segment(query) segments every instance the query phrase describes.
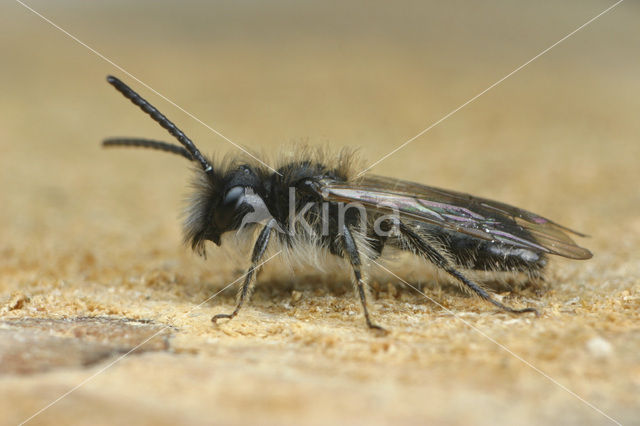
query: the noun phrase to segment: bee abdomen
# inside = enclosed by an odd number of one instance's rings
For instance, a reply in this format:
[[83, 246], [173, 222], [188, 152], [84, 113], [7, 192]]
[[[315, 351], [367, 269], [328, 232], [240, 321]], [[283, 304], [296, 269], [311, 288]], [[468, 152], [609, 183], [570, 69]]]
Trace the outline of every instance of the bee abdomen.
[[463, 267], [474, 270], [534, 273], [543, 269], [547, 262], [546, 256], [540, 252], [536, 252], [530, 249], [515, 247], [504, 244], [481, 240], [446, 232], [442, 232], [437, 238], [451, 256], [454, 262]]

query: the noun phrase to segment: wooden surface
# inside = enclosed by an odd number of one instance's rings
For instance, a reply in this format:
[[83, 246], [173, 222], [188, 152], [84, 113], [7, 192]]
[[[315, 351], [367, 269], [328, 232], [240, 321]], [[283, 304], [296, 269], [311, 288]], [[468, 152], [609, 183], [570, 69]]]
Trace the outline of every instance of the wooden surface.
[[[392, 333], [382, 338], [367, 331], [345, 271], [288, 270], [276, 259], [265, 267], [252, 302], [232, 321], [213, 328], [209, 317], [233, 308], [235, 288], [216, 293], [241, 276], [248, 263], [248, 254], [210, 247], [206, 261], [182, 246], [179, 214], [188, 191], [189, 167], [182, 158], [149, 151], [100, 150], [99, 141], [108, 136], [169, 137], [105, 83], [106, 74], [115, 74], [127, 81], [183, 128], [207, 154], [236, 152], [232, 145], [16, 3], [0, 5], [2, 95], [0, 109], [0, 423], [17, 424], [74, 388], [72, 392], [30, 420], [30, 424], [330, 424], [584, 424], [637, 423], [640, 416], [640, 215], [640, 119], [639, 5], [627, 1], [374, 168], [377, 173], [481, 195], [523, 207], [591, 235], [579, 242], [595, 252], [592, 261], [554, 260], [549, 268], [546, 292], [501, 293], [504, 302], [541, 309], [541, 317], [507, 315], [463, 294], [404, 258], [388, 263], [396, 273], [425, 292], [426, 298], [387, 274], [377, 273], [373, 281], [372, 315]], [[275, 152], [289, 142], [359, 147], [362, 157], [373, 162], [465, 102], [612, 4], [605, 2], [474, 2], [335, 5], [274, 3], [270, 5], [138, 4], [112, 3], [108, 6], [38, 1], [31, 6], [227, 137], [256, 151]], [[148, 339], [140, 351], [118, 358]]]

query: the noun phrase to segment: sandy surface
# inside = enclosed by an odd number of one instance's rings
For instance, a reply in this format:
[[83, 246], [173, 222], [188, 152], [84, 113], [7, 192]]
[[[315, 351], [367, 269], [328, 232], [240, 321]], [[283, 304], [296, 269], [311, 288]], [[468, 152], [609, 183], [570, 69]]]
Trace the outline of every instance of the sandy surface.
[[[106, 136], [124, 135], [167, 138], [162, 131], [103, 82], [111, 72], [127, 80], [180, 125], [208, 153], [225, 154], [234, 147], [19, 5], [8, 2], [0, 6], [2, 95], [0, 109], [0, 423], [21, 423], [71, 389], [75, 390], [32, 419], [29, 424], [322, 424], [341, 421], [357, 424], [581, 424], [640, 423], [640, 191], [640, 119], [639, 5], [629, 0], [376, 167], [375, 172], [476, 194], [524, 207], [591, 235], [579, 242], [594, 252], [594, 259], [580, 262], [558, 259], [549, 266], [547, 292], [502, 293], [504, 302], [539, 307], [542, 317], [513, 317], [464, 295], [402, 259], [389, 263], [401, 277], [422, 288], [428, 298], [407, 288], [387, 273], [373, 279], [372, 315], [392, 333], [380, 338], [366, 330], [346, 274], [299, 270], [292, 273], [276, 259], [265, 267], [252, 302], [231, 322], [213, 328], [209, 317], [233, 308], [235, 289], [229, 289], [199, 305], [239, 277], [248, 263], [248, 255], [211, 248], [205, 261], [181, 245], [179, 214], [190, 174], [183, 159], [155, 152], [102, 151], [97, 143]], [[235, 142], [256, 150], [275, 151], [291, 141], [358, 147], [369, 163], [381, 157], [612, 4], [599, 1], [539, 2], [413, 3], [398, 6], [273, 4], [270, 9], [199, 4], [131, 7], [115, 2], [106, 9], [73, 2], [53, 3], [31, 2], [39, 11]], [[159, 334], [129, 356], [113, 361], [160, 330]]]

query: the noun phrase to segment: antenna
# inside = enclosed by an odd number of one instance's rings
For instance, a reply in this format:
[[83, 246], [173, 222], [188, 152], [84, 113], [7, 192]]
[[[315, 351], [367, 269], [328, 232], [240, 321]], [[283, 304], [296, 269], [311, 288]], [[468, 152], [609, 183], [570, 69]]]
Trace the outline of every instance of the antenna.
[[[163, 127], [183, 145], [190, 156], [190, 159], [198, 161], [205, 172], [211, 176], [213, 173], [213, 168], [209, 162], [202, 154], [191, 140], [174, 124], [170, 120], [132, 89], [116, 77], [112, 76], [108, 76], [107, 81], [124, 96], [146, 113], [155, 121]], [[167, 150], [172, 152], [176, 152], [175, 150], [166, 146], [165, 143], [152, 141], [147, 141], [152, 143], [141, 143], [137, 144], [133, 143], [120, 144], [118, 145], [141, 146]], [[117, 145], [114, 143], [108, 144], [106, 140], [104, 145]]]
[[121, 146], [128, 147], [139, 147], [155, 149], [180, 155], [191, 161], [194, 159], [185, 148], [170, 143], [159, 141], [140, 138], [110, 138], [104, 140], [101, 144], [105, 147]]

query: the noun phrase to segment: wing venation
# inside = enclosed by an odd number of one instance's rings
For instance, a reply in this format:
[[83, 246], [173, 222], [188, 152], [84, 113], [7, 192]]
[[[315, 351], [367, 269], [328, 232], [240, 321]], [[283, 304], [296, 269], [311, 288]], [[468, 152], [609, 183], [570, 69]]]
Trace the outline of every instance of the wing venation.
[[321, 194], [326, 201], [360, 203], [366, 208], [376, 212], [396, 213], [406, 220], [412, 220], [438, 226], [476, 238], [503, 243], [514, 247], [530, 249], [537, 252], [553, 254], [573, 259], [588, 259], [592, 257], [591, 251], [577, 245], [567, 233], [585, 236], [536, 214], [503, 203], [461, 193], [394, 179], [376, 176], [367, 176], [355, 183], [329, 181], [321, 183]]

